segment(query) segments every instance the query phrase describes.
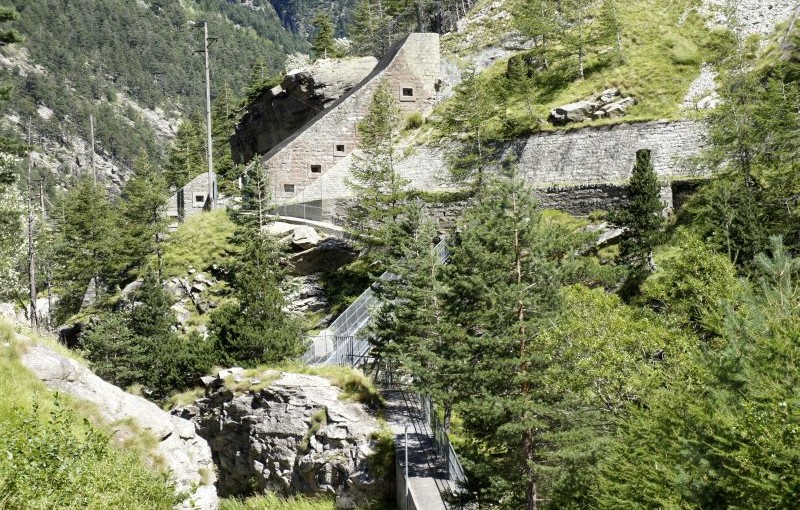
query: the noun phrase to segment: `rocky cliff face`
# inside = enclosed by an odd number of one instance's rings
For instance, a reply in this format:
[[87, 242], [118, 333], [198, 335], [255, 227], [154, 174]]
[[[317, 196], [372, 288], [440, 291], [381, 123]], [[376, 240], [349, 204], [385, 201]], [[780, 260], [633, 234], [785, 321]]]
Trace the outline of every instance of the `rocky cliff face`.
[[[206, 397], [196, 401], [194, 405], [172, 411], [194, 421], [200, 435], [207, 439], [219, 470], [218, 487], [222, 495], [241, 495], [264, 490], [285, 494], [325, 494], [336, 497], [337, 508], [351, 508], [366, 501], [383, 499], [389, 488], [386, 481], [375, 476], [380, 459], [376, 456], [378, 423], [361, 405], [339, 400], [340, 391], [325, 378], [291, 373], [266, 372], [249, 378], [241, 368], [221, 371], [219, 377], [206, 379]], [[249, 387], [234, 392], [233, 387]]]
[[234, 161], [238, 163], [246, 163], [258, 154], [264, 154], [287, 138], [367, 76], [377, 64], [375, 57], [362, 57], [353, 59], [322, 59], [305, 68], [288, 71], [281, 84], [262, 92], [248, 108], [230, 140]]
[[23, 364], [50, 388], [67, 393], [79, 399], [96, 404], [102, 416], [110, 423], [133, 418], [139, 426], [155, 435], [160, 440], [156, 451], [165, 461], [177, 491], [190, 494], [178, 508], [185, 509], [210, 510], [217, 508], [218, 499], [214, 484], [215, 472], [208, 443], [196, 434], [194, 426], [191, 422], [165, 412], [143, 398], [132, 395], [101, 379], [81, 364], [58, 353], [43, 345], [29, 345], [21, 359]]

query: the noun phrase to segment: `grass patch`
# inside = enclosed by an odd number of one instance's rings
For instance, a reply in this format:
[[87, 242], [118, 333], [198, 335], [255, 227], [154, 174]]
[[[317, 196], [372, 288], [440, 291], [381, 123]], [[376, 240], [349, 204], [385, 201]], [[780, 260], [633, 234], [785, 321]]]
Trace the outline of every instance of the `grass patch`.
[[193, 404], [196, 400], [205, 396], [205, 391], [203, 387], [198, 387], [171, 395], [163, 404], [162, 409], [168, 410]]
[[[100, 424], [95, 407], [63, 395], [53, 394], [18, 361], [25, 347], [16, 337], [14, 328], [0, 321], [0, 435], [0, 443], [5, 451], [0, 456], [0, 492], [3, 496], [0, 506], [7, 508], [73, 508], [100, 509], [113, 508], [146, 509], [170, 509], [176, 501], [175, 493], [164, 481], [164, 476], [143, 462], [142, 456], [152, 449], [152, 440], [126, 422], [118, 424], [119, 430], [126, 429], [130, 434], [123, 446], [115, 438], [115, 428]], [[151, 457], [148, 463], [156, 461]]]
[[327, 410], [323, 408], [317, 411], [311, 418], [311, 425], [298, 446], [298, 451], [302, 454], [308, 453], [311, 438], [327, 425], [328, 418], [327, 414]]
[[164, 246], [163, 259], [163, 273], [165, 277], [172, 277], [186, 274], [189, 269], [206, 270], [214, 264], [224, 262], [233, 248], [230, 239], [236, 227], [223, 208], [191, 216], [182, 223], [175, 232], [171, 234]]
[[380, 428], [372, 433], [370, 437], [374, 442], [373, 446], [374, 450], [368, 459], [371, 471], [374, 476], [379, 479], [393, 480], [395, 476], [395, 436], [385, 422], [381, 422]]
[[577, 217], [561, 211], [553, 209], [544, 209], [542, 212], [542, 220], [547, 223], [563, 226], [571, 230], [577, 230], [587, 226], [591, 223], [588, 219]]
[[[477, 82], [482, 94], [492, 98], [497, 107], [484, 121], [485, 135], [491, 139], [500, 140], [541, 130], [557, 129], [545, 121], [554, 107], [592, 96], [609, 87], [617, 87], [625, 94], [637, 98], [638, 104], [630, 108], [623, 118], [583, 122], [569, 127], [647, 120], [680, 118], [684, 116], [681, 106], [689, 86], [698, 75], [703, 62], [721, 65], [735, 49], [735, 40], [729, 32], [708, 30], [702, 17], [696, 12], [697, 2], [693, 0], [632, 0], [617, 3], [622, 23], [621, 42], [621, 56], [612, 50], [602, 55], [590, 54], [585, 61], [586, 79], [579, 80], [575, 58], [553, 59], [549, 69], [534, 72], [532, 77], [522, 76], [511, 78], [506, 76], [507, 60], [498, 61], [479, 76]], [[460, 103], [457, 97], [441, 106], [437, 116], [448, 119], [448, 108], [464, 109], [471, 106]], [[454, 131], [459, 126], [441, 126], [442, 132]]]
[[[317, 497], [295, 496], [284, 498], [270, 493], [243, 499], [228, 498], [220, 501], [219, 510], [335, 510], [337, 508], [333, 499], [325, 497]], [[353, 510], [390, 510], [396, 508], [383, 503], [375, 503], [356, 507]]]

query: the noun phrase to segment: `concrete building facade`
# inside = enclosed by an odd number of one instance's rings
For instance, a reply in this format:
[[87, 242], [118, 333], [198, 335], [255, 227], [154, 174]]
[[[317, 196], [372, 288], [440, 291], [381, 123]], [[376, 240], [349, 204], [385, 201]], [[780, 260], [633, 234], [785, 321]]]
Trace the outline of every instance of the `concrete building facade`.
[[171, 195], [167, 205], [167, 217], [181, 220], [209, 208], [210, 206], [210, 199], [217, 200], [217, 186], [216, 175], [212, 173], [211, 180], [212, 197], [209, 197], [209, 176], [208, 172], [203, 172]]
[[367, 77], [340, 98], [329, 108], [320, 113], [297, 132], [262, 157], [260, 163], [270, 177], [273, 188], [273, 197], [277, 203], [295, 202], [307, 188], [350, 155], [357, 146], [358, 138], [357, 125], [366, 115], [374, 93], [379, 83], [384, 80], [396, 95], [401, 110], [407, 113], [418, 112], [422, 114], [429, 113], [435, 104], [439, 85], [440, 57], [439, 35], [434, 33], [412, 33], [395, 44]]

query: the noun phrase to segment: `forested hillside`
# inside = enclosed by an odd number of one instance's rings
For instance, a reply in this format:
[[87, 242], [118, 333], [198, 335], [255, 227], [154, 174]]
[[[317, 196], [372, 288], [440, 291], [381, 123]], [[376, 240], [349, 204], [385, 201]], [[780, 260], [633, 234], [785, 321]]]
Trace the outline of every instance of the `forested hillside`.
[[15, 86], [6, 108], [6, 127], [26, 134], [30, 122], [33, 134], [44, 148], [65, 147], [60, 156], [66, 169], [73, 168], [72, 161], [77, 156], [85, 167], [88, 158], [89, 116], [94, 115], [98, 156], [127, 169], [142, 151], [155, 161], [163, 160], [167, 141], [175, 134], [177, 119], [201, 110], [204, 100], [203, 57], [196, 51], [202, 48], [202, 31], [191, 27], [190, 22], [208, 20], [210, 36], [215, 38], [211, 51], [212, 89], [216, 97], [226, 84], [229, 90], [241, 92], [252, 79], [253, 70], [260, 63], [260, 72], [271, 74], [282, 68], [286, 53], [307, 49], [307, 41], [283, 29], [274, 11], [232, 5], [224, 1], [205, 1], [201, 3], [104, 1], [55, 2], [46, 0], [10, 2], [21, 15], [14, 28], [25, 38], [20, 44], [4, 50], [10, 58], [3, 70], [2, 80]]

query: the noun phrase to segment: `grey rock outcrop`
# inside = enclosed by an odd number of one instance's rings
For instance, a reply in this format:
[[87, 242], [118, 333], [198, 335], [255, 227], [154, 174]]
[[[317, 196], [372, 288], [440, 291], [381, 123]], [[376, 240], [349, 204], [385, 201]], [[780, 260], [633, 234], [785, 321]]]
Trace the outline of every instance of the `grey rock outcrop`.
[[601, 92], [594, 97], [557, 107], [552, 110], [548, 120], [555, 125], [562, 125], [582, 122], [591, 119], [622, 117], [628, 109], [637, 103], [636, 99], [630, 96], [623, 96], [618, 88], [611, 88]]
[[74, 397], [95, 404], [103, 418], [110, 423], [131, 418], [141, 427], [156, 436], [159, 441], [157, 452], [164, 460], [170, 472], [170, 477], [179, 492], [186, 492], [190, 496], [176, 508], [209, 510], [217, 508], [218, 498], [214, 485], [215, 471], [208, 444], [195, 431], [194, 425], [189, 421], [169, 414], [143, 398], [132, 395], [101, 379], [80, 363], [64, 356], [43, 345], [29, 345], [21, 358], [23, 364], [51, 389], [67, 393]]
[[374, 57], [361, 57], [352, 59], [322, 59], [303, 69], [290, 70], [279, 85], [262, 92], [250, 105], [230, 140], [234, 162], [245, 163], [258, 154], [264, 154], [292, 134], [366, 77], [378, 63]]
[[253, 383], [253, 389], [238, 394], [225, 387], [223, 377], [204, 378], [206, 397], [198, 400], [191, 406], [172, 411], [196, 422], [198, 433], [208, 441], [219, 469], [218, 487], [222, 495], [238, 495], [266, 489], [283, 494], [325, 494], [336, 497], [337, 508], [351, 508], [366, 501], [381, 499], [385, 496], [388, 482], [374, 477], [373, 456], [375, 449], [373, 435], [379, 428], [378, 422], [359, 404], [339, 400], [340, 391], [326, 379], [316, 376], [276, 372], [260, 374], [260, 378], [273, 377], [278, 379], [264, 388], [259, 378], [246, 380], [246, 374], [229, 370], [219, 374], [239, 383]]

